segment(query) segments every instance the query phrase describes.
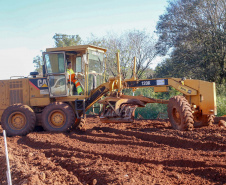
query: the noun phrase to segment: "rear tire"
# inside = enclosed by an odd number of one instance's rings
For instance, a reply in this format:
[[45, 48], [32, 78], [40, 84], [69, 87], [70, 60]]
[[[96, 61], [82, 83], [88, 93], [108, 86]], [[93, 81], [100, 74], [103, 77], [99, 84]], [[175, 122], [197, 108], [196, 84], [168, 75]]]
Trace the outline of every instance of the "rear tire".
[[13, 104], [15, 105], [10, 106], [4, 111], [1, 119], [1, 123], [3, 130], [6, 130], [7, 136], [24, 135], [25, 135], [34, 130], [35, 125], [36, 121], [36, 117], [34, 111], [27, 105], [17, 104]]
[[73, 110], [68, 104], [60, 102], [54, 102], [45, 107], [42, 113], [42, 124], [43, 128], [47, 131], [56, 132], [63, 132], [67, 131], [71, 128], [75, 121], [75, 115]]
[[78, 130], [82, 130], [86, 122], [86, 119], [84, 118], [77, 119], [76, 117], [74, 128]]
[[191, 108], [188, 102], [185, 97], [181, 96], [176, 96], [174, 97], [173, 97], [169, 100], [167, 112], [168, 112], [168, 116], [171, 124], [174, 129], [183, 131], [186, 130], [192, 130], [193, 128], [193, 124], [194, 124], [192, 112]]

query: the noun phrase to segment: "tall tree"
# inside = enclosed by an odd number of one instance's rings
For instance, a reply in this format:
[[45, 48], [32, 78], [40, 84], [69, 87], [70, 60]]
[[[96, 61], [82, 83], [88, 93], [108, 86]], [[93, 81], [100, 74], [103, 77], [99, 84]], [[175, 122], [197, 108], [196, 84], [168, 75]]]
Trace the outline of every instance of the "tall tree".
[[35, 65], [35, 69], [36, 67], [35, 71], [36, 71], [40, 74], [42, 74], [42, 65], [44, 64], [42, 58], [42, 56], [37, 55], [37, 56], [33, 58], [33, 62]]
[[[55, 42], [55, 47], [61, 47], [70, 46], [74, 46], [80, 44], [81, 44], [81, 39], [79, 35], [74, 35], [60, 34], [56, 33], [53, 37], [53, 38]], [[35, 71], [39, 72], [40, 75], [42, 73], [42, 69], [43, 61], [42, 56], [37, 55], [37, 56], [33, 58], [33, 62], [35, 65], [35, 69], [36, 67]]]
[[157, 27], [157, 32], [159, 35], [159, 39], [156, 47], [161, 54], [165, 55], [170, 52], [171, 58], [170, 63], [165, 62], [161, 65], [165, 67], [170, 64], [173, 70], [172, 73], [177, 74], [179, 70], [182, 76], [186, 76], [211, 81], [215, 81], [221, 84], [226, 83], [226, 5], [226, 0], [177, 0], [170, 2], [165, 14], [161, 15]]
[[124, 78], [129, 78], [133, 75], [132, 72], [134, 61], [134, 56], [136, 56], [136, 74], [138, 78], [146, 78], [145, 72], [150, 69], [149, 68], [152, 61], [157, 54], [155, 47], [156, 42], [154, 38], [148, 33], [144, 30], [143, 31], [137, 30], [132, 30], [124, 32], [120, 35], [109, 33], [105, 37], [101, 38], [97, 38], [93, 36], [93, 37], [89, 39], [88, 43], [96, 45], [103, 47], [107, 49], [107, 53], [106, 53], [108, 61], [107, 62], [107, 71], [110, 76], [117, 76], [117, 70], [116, 53], [118, 52], [120, 53], [120, 57], [121, 73]]
[[81, 44], [81, 37], [78, 35], [71, 35], [63, 34], [55, 33], [55, 36], [54, 34], [53, 38], [55, 41], [55, 47], [62, 47], [69, 46], [73, 46]]

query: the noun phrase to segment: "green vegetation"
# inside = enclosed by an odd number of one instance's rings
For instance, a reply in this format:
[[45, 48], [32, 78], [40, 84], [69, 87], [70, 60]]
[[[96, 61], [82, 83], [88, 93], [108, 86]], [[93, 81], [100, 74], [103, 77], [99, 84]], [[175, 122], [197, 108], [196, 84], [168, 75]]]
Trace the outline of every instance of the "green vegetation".
[[226, 84], [226, 45], [225, 47], [226, 39], [226, 17], [225, 0], [176, 0], [174, 1], [170, 1], [165, 13], [160, 16], [157, 26], [157, 33], [159, 37], [156, 47], [161, 55], [165, 56], [169, 54], [169, 59], [159, 65], [156, 71], [156, 76], [168, 75], [173, 76], [197, 79], [214, 82], [221, 84]]
[[55, 46], [58, 47], [73, 46], [81, 44], [81, 39], [79, 35], [69, 35], [56, 33], [53, 37], [53, 38], [55, 42]]
[[225, 84], [223, 85], [217, 85], [217, 116], [221, 116], [226, 115], [226, 86]]
[[217, 116], [221, 116], [226, 115], [226, 96], [220, 95], [222, 96], [217, 96]]

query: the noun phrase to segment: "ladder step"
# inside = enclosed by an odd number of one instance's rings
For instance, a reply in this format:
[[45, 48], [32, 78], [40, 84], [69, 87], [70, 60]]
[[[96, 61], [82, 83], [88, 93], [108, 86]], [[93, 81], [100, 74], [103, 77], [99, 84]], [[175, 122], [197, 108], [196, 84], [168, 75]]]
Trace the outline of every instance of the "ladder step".
[[[85, 115], [85, 99], [81, 100], [75, 100], [75, 110], [77, 118], [80, 119], [80, 118], [84, 119]], [[81, 117], [79, 116], [78, 111], [83, 111], [83, 116]], [[82, 104], [82, 108], [77, 108], [80, 107], [81, 107]]]

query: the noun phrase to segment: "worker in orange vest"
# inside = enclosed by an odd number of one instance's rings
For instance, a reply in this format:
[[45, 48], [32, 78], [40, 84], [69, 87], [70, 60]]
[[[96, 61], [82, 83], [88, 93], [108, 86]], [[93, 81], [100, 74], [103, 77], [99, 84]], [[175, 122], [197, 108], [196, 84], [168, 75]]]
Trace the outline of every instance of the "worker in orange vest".
[[78, 95], [81, 95], [83, 92], [83, 90], [80, 83], [75, 77], [75, 72], [73, 71], [71, 62], [68, 62], [67, 65], [67, 72], [69, 76], [69, 78], [68, 82], [70, 82], [70, 81], [75, 84], [75, 85]]

